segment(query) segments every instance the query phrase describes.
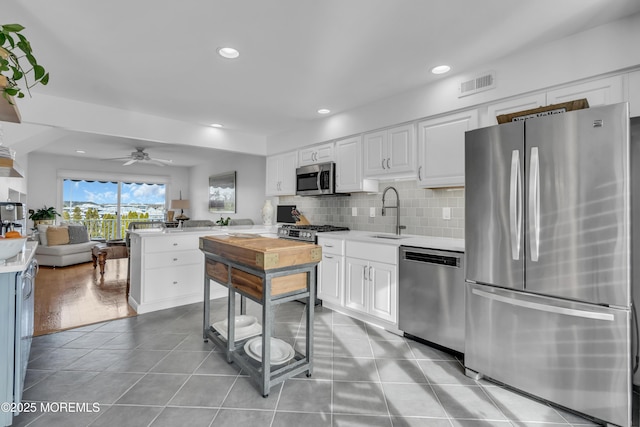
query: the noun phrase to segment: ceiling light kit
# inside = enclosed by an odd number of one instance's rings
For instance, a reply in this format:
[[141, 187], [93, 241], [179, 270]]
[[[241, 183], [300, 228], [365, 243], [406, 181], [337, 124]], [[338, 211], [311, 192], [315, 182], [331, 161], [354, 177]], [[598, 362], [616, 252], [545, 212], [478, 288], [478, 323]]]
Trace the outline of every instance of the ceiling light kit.
[[439, 74], [443, 74], [449, 72], [451, 69], [451, 67], [447, 65], [438, 65], [440, 66], [433, 67], [431, 70], [432, 73], [437, 75]]
[[330, 110], [325, 108], [321, 108], [316, 111], [320, 114], [324, 114], [325, 115], [330, 113], [331, 112]]
[[227, 59], [235, 59], [239, 57], [239, 51], [233, 48], [229, 47], [222, 47], [217, 49], [217, 51], [220, 56]]
[[221, 124], [217, 123], [214, 123], [210, 124], [211, 127], [216, 128], [222, 128], [223, 126]]
[[168, 160], [155, 158], [151, 158], [148, 153], [144, 151], [144, 148], [136, 148], [136, 152], [131, 152], [130, 156], [124, 157], [105, 159], [103, 160], [127, 160], [122, 166], [128, 166], [134, 163], [138, 162], [156, 165], [157, 166], [164, 166], [167, 164], [171, 164], [173, 160]]

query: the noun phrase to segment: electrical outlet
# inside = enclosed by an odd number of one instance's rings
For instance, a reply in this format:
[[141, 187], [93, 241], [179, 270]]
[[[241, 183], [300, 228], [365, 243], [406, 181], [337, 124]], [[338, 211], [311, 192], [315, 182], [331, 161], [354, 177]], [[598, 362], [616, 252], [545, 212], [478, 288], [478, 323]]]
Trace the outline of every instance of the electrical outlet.
[[357, 216], [357, 207], [352, 207], [352, 213], [351, 213], [353, 217]]
[[369, 217], [373, 217], [372, 218], [376, 216], [376, 211], [375, 207], [370, 207], [369, 216]]
[[442, 210], [442, 218], [445, 220], [450, 220], [451, 218], [451, 208], [449, 207], [444, 207]]

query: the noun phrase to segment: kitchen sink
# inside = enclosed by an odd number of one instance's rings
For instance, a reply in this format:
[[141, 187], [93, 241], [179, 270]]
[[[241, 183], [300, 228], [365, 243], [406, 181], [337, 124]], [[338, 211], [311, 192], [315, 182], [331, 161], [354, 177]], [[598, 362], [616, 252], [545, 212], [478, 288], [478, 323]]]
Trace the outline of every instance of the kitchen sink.
[[406, 238], [409, 236], [405, 236], [386, 234], [383, 234], [379, 235], [372, 235], [369, 237], [385, 239], [397, 240]]

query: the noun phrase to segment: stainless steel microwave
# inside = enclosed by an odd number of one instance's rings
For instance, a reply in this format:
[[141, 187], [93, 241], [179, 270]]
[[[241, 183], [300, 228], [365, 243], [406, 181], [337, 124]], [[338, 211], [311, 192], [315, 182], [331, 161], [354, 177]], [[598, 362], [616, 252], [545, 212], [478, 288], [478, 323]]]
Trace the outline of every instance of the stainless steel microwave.
[[326, 163], [304, 166], [296, 169], [296, 195], [308, 196], [331, 195], [335, 194], [335, 162]]

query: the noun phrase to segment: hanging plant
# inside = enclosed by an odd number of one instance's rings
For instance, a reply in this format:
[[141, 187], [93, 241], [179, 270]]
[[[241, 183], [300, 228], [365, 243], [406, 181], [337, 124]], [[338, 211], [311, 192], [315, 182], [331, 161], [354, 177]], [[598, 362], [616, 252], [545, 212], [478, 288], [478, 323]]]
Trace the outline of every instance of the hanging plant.
[[[0, 87], [3, 96], [9, 103], [13, 104], [11, 97], [23, 98], [25, 90], [31, 96], [30, 89], [37, 84], [47, 85], [49, 79], [49, 74], [44, 67], [39, 64], [33, 54], [30, 43], [23, 34], [19, 33], [25, 28], [19, 24], [6, 24], [0, 26]], [[29, 64], [26, 69], [22, 66], [25, 62]]]

